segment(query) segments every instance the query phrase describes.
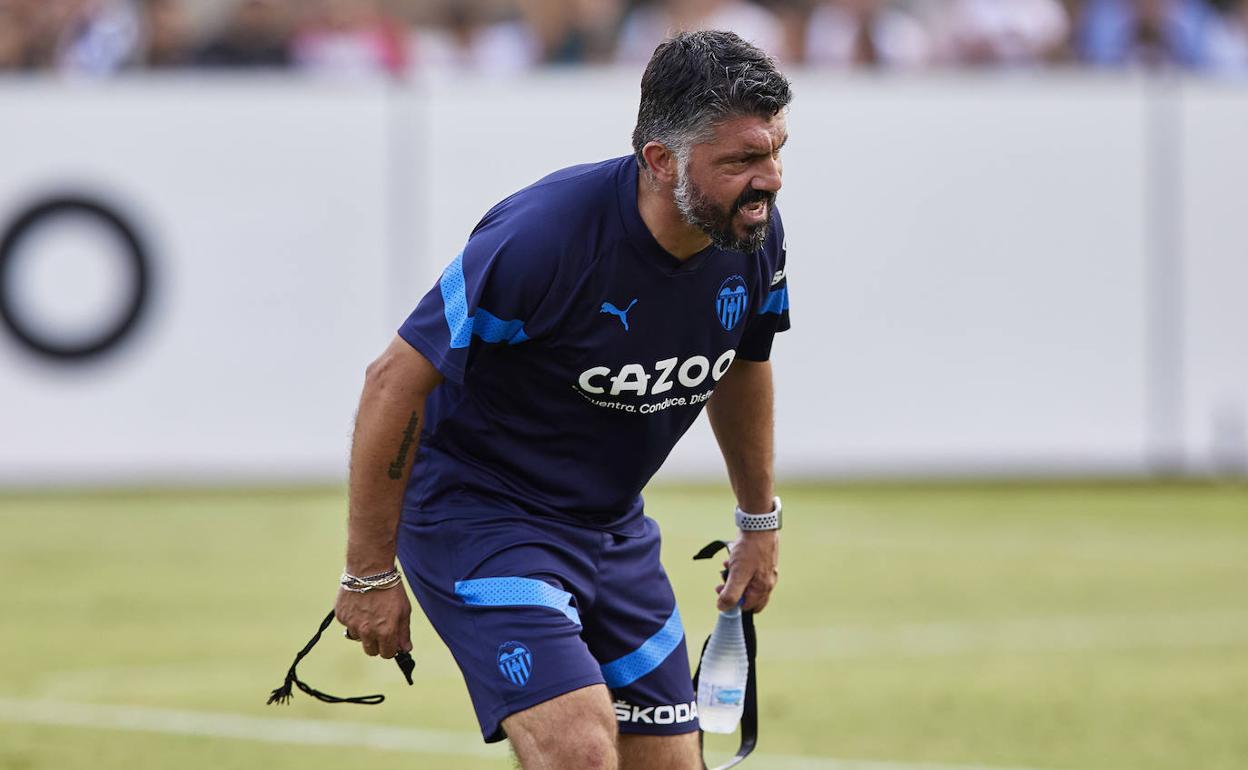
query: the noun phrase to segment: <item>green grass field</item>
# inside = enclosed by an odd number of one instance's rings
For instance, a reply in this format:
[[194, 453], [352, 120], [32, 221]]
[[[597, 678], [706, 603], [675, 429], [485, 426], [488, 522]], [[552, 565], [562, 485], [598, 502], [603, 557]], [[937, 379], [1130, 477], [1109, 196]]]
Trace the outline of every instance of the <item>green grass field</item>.
[[[931, 770], [945, 766], [1053, 770], [1243, 770], [1248, 767], [1248, 489], [1242, 485], [1007, 485], [789, 486], [781, 489], [786, 505], [781, 584], [769, 610], [759, 617], [762, 740], [746, 769]], [[340, 489], [268, 491], [152, 492], [0, 496], [0, 764], [5, 770], [177, 768], [507, 768], [506, 750], [481, 746], [458, 672], [421, 616], [414, 623], [418, 684], [408, 689], [391, 663], [366, 658], [333, 630], [299, 671], [312, 684], [339, 695], [387, 693], [383, 706], [323, 705], [299, 693], [288, 707], [266, 707], [263, 700], [332, 603], [341, 559], [344, 495]], [[665, 557], [695, 649], [712, 625], [715, 567], [688, 559], [706, 540], [730, 532], [731, 499], [723, 488], [667, 487], [648, 493], [649, 512], [663, 524]], [[728, 756], [729, 740], [710, 742], [711, 757]]]

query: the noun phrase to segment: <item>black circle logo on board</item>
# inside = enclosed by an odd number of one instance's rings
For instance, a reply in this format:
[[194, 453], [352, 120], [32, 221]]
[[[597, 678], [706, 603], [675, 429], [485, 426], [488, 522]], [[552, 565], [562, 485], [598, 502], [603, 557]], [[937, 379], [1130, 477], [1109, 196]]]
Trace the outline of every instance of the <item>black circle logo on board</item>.
[[[115, 210], [100, 200], [80, 195], [61, 195], [40, 200], [21, 211], [16, 218], [0, 231], [0, 322], [24, 348], [44, 358], [65, 362], [92, 359], [117, 347], [135, 330], [149, 304], [151, 283], [151, 269], [149, 252], [133, 226]], [[73, 340], [58, 339], [44, 331], [21, 309], [27, 306], [16, 296], [20, 290], [15, 279], [22, 241], [38, 227], [43, 227], [62, 217], [85, 217], [112, 232], [124, 247], [122, 253], [126, 273], [124, 295], [118, 305], [123, 309], [116, 316], [102, 320], [98, 328]], [[35, 259], [38, 254], [21, 254], [22, 260]]]

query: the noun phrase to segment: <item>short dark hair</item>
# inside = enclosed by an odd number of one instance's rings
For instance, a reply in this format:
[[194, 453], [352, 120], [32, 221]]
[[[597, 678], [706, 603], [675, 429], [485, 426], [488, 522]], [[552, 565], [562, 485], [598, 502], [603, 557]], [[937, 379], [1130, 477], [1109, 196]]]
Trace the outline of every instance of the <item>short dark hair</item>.
[[769, 56], [734, 33], [725, 31], [701, 31], [682, 33], [660, 44], [654, 52], [642, 77], [640, 107], [632, 138], [634, 153], [641, 168], [647, 168], [641, 149], [650, 141], [658, 141], [680, 155], [698, 141], [705, 141], [715, 125], [739, 116], [772, 117], [788, 106], [792, 98], [790, 84]]

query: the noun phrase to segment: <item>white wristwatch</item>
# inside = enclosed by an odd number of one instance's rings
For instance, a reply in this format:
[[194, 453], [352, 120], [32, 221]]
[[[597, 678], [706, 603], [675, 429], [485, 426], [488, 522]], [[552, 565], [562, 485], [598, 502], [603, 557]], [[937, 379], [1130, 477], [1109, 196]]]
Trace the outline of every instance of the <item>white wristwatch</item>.
[[738, 529], [742, 531], [765, 531], [782, 529], [782, 507], [781, 500], [778, 496], [773, 498], [773, 511], [763, 514], [751, 514], [743, 512], [738, 506], [735, 510], [735, 519]]

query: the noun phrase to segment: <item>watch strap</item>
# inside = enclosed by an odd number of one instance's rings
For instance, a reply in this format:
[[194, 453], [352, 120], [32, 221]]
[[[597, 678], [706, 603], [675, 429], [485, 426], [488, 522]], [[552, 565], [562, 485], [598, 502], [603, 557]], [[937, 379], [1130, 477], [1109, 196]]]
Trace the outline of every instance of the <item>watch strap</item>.
[[781, 500], [778, 496], [773, 498], [773, 511], [763, 514], [752, 514], [742, 511], [740, 507], [736, 507], [734, 515], [737, 527], [742, 531], [768, 531], [781, 529], [782, 523], [782, 507]]

